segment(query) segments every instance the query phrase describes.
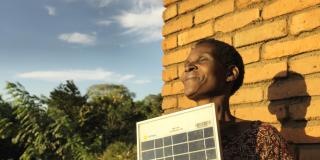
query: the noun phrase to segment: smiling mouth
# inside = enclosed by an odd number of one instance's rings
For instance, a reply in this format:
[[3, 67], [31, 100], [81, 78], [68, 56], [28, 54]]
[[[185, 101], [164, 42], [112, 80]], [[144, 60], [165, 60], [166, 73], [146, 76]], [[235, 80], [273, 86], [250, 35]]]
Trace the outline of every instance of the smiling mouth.
[[200, 80], [200, 78], [198, 77], [188, 77], [184, 79], [186, 80], [184, 81], [191, 80]]
[[194, 80], [201, 81], [201, 78], [199, 76], [193, 75], [188, 75], [190, 76], [186, 76], [184, 79], [184, 81]]
[[203, 77], [199, 74], [198, 73], [193, 71], [194, 72], [188, 72], [184, 74], [182, 81], [183, 83], [185, 82], [189, 83], [193, 81], [198, 82], [202, 81], [204, 77]]

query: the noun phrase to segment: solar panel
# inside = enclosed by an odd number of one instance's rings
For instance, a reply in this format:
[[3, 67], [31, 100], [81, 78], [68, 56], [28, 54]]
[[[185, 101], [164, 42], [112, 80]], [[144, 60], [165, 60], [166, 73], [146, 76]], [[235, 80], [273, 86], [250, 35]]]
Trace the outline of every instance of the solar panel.
[[214, 103], [205, 105], [173, 113], [166, 115], [143, 121], [137, 123], [137, 154], [138, 160], [221, 160], [221, 153], [218, 126], [216, 117]]

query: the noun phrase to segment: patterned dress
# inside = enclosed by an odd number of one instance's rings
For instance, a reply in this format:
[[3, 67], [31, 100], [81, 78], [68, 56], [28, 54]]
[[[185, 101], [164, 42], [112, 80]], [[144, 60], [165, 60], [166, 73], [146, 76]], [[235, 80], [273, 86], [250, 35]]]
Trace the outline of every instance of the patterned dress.
[[224, 160], [291, 160], [293, 159], [292, 155], [288, 151], [286, 142], [279, 133], [273, 126], [263, 123], [260, 121], [252, 121], [247, 129], [240, 133], [236, 133], [231, 136], [228, 136], [222, 133], [221, 138], [222, 138], [222, 142], [223, 156]]

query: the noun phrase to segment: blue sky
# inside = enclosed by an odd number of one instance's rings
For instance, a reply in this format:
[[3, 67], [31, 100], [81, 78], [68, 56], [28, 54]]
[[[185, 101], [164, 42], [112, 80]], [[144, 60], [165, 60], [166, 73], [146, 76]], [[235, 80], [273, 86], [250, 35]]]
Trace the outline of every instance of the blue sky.
[[123, 84], [131, 91], [136, 93], [136, 98], [140, 99], [149, 94], [160, 93], [162, 84], [161, 77], [161, 59], [162, 55], [161, 46], [161, 40], [162, 14], [163, 8], [161, 0], [1, 0], [0, 5], [0, 80], [1, 94], [6, 94], [4, 89], [6, 81], [22, 83], [29, 92], [38, 95], [46, 95], [65, 80], [73, 80], [84, 94], [88, 87], [94, 84], [108, 83]]

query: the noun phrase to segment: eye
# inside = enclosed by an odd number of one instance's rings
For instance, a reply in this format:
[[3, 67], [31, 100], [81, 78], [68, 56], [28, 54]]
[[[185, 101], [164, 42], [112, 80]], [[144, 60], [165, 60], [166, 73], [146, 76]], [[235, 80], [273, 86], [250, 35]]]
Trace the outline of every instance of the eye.
[[204, 57], [200, 57], [198, 61], [200, 63], [204, 63], [209, 60], [207, 59], [209, 58]]

